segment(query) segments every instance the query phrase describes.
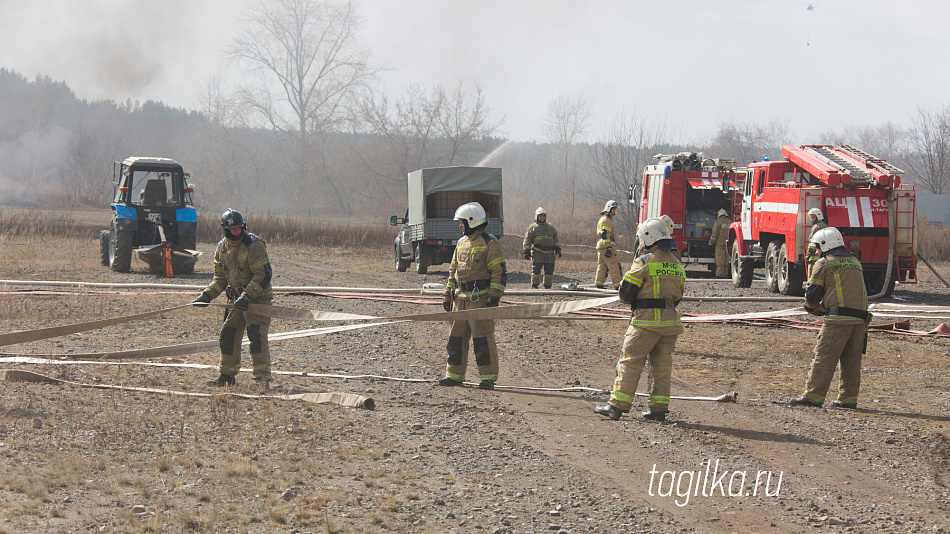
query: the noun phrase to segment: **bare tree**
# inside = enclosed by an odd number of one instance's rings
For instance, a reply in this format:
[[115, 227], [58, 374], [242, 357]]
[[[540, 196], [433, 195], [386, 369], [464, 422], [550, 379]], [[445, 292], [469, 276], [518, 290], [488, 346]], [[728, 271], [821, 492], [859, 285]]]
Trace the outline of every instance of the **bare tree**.
[[561, 177], [568, 186], [567, 195], [569, 199], [570, 216], [573, 218], [577, 201], [578, 155], [576, 144], [584, 139], [591, 119], [591, 104], [581, 97], [561, 95], [554, 101], [549, 104], [548, 113], [544, 125], [544, 130], [548, 140], [558, 148], [559, 155]]
[[467, 160], [479, 141], [483, 141], [493, 135], [501, 123], [491, 123], [488, 118], [490, 109], [486, 103], [481, 87], [477, 83], [471, 97], [466, 93], [462, 82], [460, 81], [451, 95], [445, 93], [443, 89], [439, 88], [441, 107], [437, 116], [440, 134], [449, 142], [449, 152], [447, 160], [448, 165], [456, 164], [460, 160]]
[[745, 165], [754, 161], [759, 161], [763, 156], [771, 154], [773, 158], [780, 156], [782, 146], [789, 143], [791, 136], [787, 121], [775, 119], [763, 126], [754, 124], [738, 124], [731, 122], [721, 123], [716, 137], [706, 148], [707, 154], [718, 154], [722, 157], [735, 159], [737, 164]]
[[352, 119], [356, 97], [375, 80], [376, 71], [369, 66], [368, 52], [358, 42], [359, 21], [351, 1], [337, 2], [329, 0], [263, 0], [251, 11], [250, 28], [234, 42], [229, 54], [248, 66], [258, 77], [256, 84], [245, 87], [241, 92], [243, 103], [268, 126], [293, 137], [296, 144], [294, 181], [303, 180], [318, 173], [329, 187], [339, 209], [347, 211], [340, 184], [331, 176], [324, 164], [326, 155], [320, 153], [328, 133], [340, 129], [341, 125]]
[[920, 108], [909, 133], [908, 153], [901, 162], [908, 167], [912, 181], [934, 194], [943, 194], [950, 186], [950, 105], [934, 111], [930, 111]]
[[885, 159], [889, 161], [899, 157], [906, 143], [907, 133], [893, 122], [888, 121], [877, 126], [869, 125], [861, 127], [848, 127], [840, 132], [835, 131], [825, 132], [819, 136], [821, 144], [849, 144], [877, 157]]

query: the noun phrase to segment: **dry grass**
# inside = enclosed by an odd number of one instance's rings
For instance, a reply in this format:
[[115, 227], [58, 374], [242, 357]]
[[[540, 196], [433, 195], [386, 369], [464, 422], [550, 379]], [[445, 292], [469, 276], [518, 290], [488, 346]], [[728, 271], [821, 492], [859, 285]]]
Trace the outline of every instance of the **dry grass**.
[[950, 228], [930, 223], [925, 219], [920, 219], [918, 226], [918, 253], [929, 261], [946, 261], [950, 260]]

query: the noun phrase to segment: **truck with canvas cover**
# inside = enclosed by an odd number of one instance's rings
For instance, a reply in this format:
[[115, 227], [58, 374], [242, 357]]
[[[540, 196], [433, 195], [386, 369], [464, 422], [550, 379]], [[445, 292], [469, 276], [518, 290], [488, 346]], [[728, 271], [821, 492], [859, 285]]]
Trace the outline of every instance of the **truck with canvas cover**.
[[841, 232], [847, 248], [861, 261], [869, 298], [890, 295], [896, 283], [916, 283], [917, 236], [915, 192], [913, 185], [901, 183], [901, 170], [886, 162], [849, 145], [804, 145], [782, 147], [783, 160], [755, 162], [748, 166], [742, 201], [740, 220], [730, 227], [730, 243], [733, 284], [737, 287], [750, 287], [755, 267], [764, 267], [766, 287], [771, 291], [789, 295], [801, 295], [807, 277], [806, 254], [812, 224], [807, 213], [816, 208], [821, 211], [824, 221]]
[[684, 152], [674, 155], [656, 154], [657, 164], [645, 166], [640, 199], [634, 199], [635, 187], [631, 185], [629, 199], [631, 203], [640, 201], [639, 222], [667, 215], [674, 221], [672, 236], [680, 248], [683, 263], [687, 267], [704, 266], [711, 271], [716, 269], [714, 245], [709, 245], [712, 229], [720, 209], [725, 209], [730, 217], [736, 220], [741, 199], [741, 194], [736, 185], [736, 178], [745, 176], [744, 170], [735, 166], [734, 160], [705, 158], [699, 153]]
[[111, 223], [109, 230], [102, 230], [100, 236], [100, 262], [118, 273], [130, 271], [133, 251], [137, 253], [138, 258], [148, 264], [150, 272], [167, 276], [192, 273], [199, 253], [195, 251], [196, 243], [197, 215], [193, 202], [194, 185], [187, 182], [190, 177], [178, 162], [167, 158], [143, 157], [131, 157], [121, 162], [115, 162], [113, 168], [113, 194]]
[[426, 273], [429, 266], [437, 265], [450, 262], [459, 238], [463, 235], [458, 222], [453, 219], [458, 206], [471, 202], [479, 202], [488, 214], [487, 232], [499, 238], [503, 237], [503, 206], [502, 173], [500, 168], [455, 166], [453, 167], [425, 168], [408, 173], [408, 209], [405, 217], [391, 216], [390, 221], [392, 226], [403, 225], [394, 241], [394, 260], [396, 269], [403, 273], [414, 261], [418, 274]]

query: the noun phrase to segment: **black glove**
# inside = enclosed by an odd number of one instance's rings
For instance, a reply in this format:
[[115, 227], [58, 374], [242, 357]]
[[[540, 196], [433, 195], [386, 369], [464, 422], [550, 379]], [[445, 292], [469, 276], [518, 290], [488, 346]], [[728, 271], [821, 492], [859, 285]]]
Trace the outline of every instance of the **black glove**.
[[488, 298], [487, 307], [498, 307], [500, 303], [500, 297], [495, 297], [493, 296]]
[[605, 252], [605, 256], [606, 258], [610, 258], [612, 255], [612, 248], [610, 247], [608, 247]]
[[446, 293], [443, 297], [444, 297], [443, 302], [443, 307], [446, 312], [451, 312], [453, 305], [453, 299], [451, 294]]
[[603, 230], [601, 234], [601, 239], [607, 239], [607, 230]]
[[239, 310], [245, 311], [249, 309], [250, 299], [243, 292], [233, 303], [234, 307]]
[[554, 251], [559, 258], [563, 256], [562, 255], [561, 247], [556, 245], [552, 248], [554, 248]]
[[525, 250], [523, 253], [524, 259], [526, 260], [530, 260], [531, 258], [531, 254], [530, 250]]
[[208, 290], [204, 290], [199, 296], [192, 301], [193, 304], [198, 307], [207, 307], [212, 300], [212, 295]]

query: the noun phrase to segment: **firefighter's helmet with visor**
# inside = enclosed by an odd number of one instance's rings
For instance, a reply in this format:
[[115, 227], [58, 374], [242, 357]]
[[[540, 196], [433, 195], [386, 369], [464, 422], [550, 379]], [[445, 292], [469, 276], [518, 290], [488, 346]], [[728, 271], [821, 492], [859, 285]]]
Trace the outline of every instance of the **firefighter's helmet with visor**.
[[464, 221], [469, 228], [475, 228], [487, 222], [487, 215], [482, 205], [477, 202], [473, 202], [461, 205], [455, 213], [454, 220]]
[[842, 235], [838, 229], [833, 227], [827, 227], [816, 232], [812, 239], [812, 244], [824, 253], [839, 247], [844, 247], [845, 245]]
[[659, 241], [666, 239], [672, 239], [666, 223], [660, 219], [654, 218], [650, 218], [640, 224], [637, 230], [637, 236], [645, 247], [651, 247]]

